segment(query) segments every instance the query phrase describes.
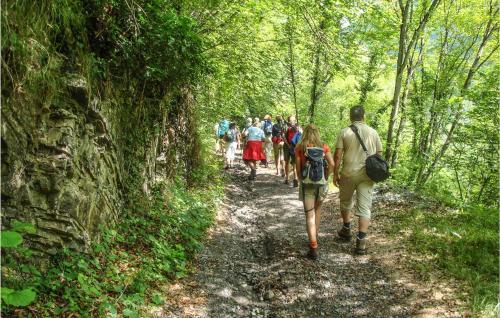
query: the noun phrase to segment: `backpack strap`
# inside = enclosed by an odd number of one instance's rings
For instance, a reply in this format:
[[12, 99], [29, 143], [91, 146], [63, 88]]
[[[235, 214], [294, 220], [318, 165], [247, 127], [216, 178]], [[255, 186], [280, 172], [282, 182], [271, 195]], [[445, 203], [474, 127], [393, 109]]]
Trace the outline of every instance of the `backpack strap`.
[[349, 126], [351, 129], [355, 134], [358, 140], [367, 156], [369, 155], [366, 147], [359, 134], [358, 129], [354, 124], [353, 124]]

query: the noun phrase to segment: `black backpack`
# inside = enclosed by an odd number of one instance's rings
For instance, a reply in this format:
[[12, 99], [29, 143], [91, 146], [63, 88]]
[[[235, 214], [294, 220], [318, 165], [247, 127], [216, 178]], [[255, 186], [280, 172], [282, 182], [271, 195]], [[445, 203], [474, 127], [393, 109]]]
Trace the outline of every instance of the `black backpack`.
[[282, 124], [280, 123], [275, 123], [272, 127], [272, 136], [274, 137], [281, 138], [282, 136]]
[[302, 171], [301, 170], [303, 184], [320, 184], [322, 185], [327, 183], [327, 174], [325, 170], [327, 167], [323, 148], [315, 147], [305, 147], [304, 154], [305, 160]]
[[380, 182], [386, 180], [390, 175], [388, 163], [378, 154], [369, 155], [366, 147], [364, 143], [359, 135], [358, 129], [354, 124], [349, 127], [352, 129], [361, 145], [367, 156], [365, 163], [366, 173], [371, 180], [375, 182]]

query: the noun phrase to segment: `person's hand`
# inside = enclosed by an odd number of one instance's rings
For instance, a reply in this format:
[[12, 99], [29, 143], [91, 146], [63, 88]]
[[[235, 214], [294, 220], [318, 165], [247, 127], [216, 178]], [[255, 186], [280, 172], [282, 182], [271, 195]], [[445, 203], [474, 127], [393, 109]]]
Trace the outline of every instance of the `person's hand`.
[[338, 174], [335, 174], [333, 180], [334, 185], [338, 188], [339, 188], [339, 184], [340, 178]]

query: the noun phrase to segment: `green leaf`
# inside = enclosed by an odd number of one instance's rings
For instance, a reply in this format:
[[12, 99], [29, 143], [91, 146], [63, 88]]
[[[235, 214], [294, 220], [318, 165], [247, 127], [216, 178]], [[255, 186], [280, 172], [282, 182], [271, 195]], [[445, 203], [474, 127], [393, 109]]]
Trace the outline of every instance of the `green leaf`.
[[36, 233], [36, 229], [33, 224], [29, 223], [22, 222], [15, 220], [12, 223], [12, 231], [20, 232], [23, 233], [34, 234]]
[[12, 294], [10, 293], [14, 292], [14, 290], [9, 288], [3, 287], [1, 287], [1, 291], [0, 293], [2, 296], [5, 295]]
[[3, 231], [2, 230], [1, 235], [0, 247], [15, 247], [22, 243], [24, 241], [23, 240], [22, 236], [18, 233], [13, 231]]
[[125, 317], [132, 318], [140, 318], [140, 317], [137, 311], [130, 309], [125, 309], [123, 310], [123, 314]]
[[36, 293], [31, 288], [20, 290], [11, 290], [7, 288], [2, 288], [2, 293], [1, 297], [6, 304], [19, 307], [26, 306], [32, 303], [36, 298]]
[[165, 303], [165, 302], [162, 297], [161, 294], [157, 293], [155, 293], [152, 297], [152, 302], [157, 305], [161, 305]]

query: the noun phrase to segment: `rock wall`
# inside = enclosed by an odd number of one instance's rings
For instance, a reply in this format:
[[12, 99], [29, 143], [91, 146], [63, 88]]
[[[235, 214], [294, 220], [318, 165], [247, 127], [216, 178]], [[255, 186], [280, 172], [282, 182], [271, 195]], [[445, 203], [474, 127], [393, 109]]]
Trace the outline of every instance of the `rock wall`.
[[55, 253], [62, 245], [78, 249], [84, 248], [96, 234], [99, 226], [112, 222], [118, 217], [121, 206], [120, 188], [122, 172], [122, 160], [115, 144], [109, 121], [111, 112], [103, 107], [103, 103], [89, 94], [86, 81], [76, 76], [64, 81], [63, 95], [45, 107], [36, 104], [22, 103], [22, 94], [2, 106], [2, 158], [2, 213], [4, 220], [19, 219], [32, 222], [36, 225], [37, 233], [29, 239], [32, 248], [49, 253]]
[[[2, 229], [8, 229], [12, 219], [30, 222], [36, 226], [37, 234], [24, 236], [31, 248], [45, 253], [54, 254], [64, 246], [84, 251], [92, 241], [99, 240], [100, 226], [110, 227], [136, 202], [141, 191], [147, 194], [156, 177], [170, 179], [180, 176], [189, 181], [190, 173], [199, 163], [199, 143], [194, 120], [194, 103], [190, 86], [203, 71], [202, 45], [189, 18], [167, 2], [150, 7], [145, 0], [131, 4], [126, 1], [96, 1], [90, 0], [61, 7], [57, 2], [2, 2], [2, 27], [9, 31], [2, 35], [1, 181]], [[144, 13], [148, 18], [135, 20]], [[139, 24], [131, 28], [132, 19]]]

